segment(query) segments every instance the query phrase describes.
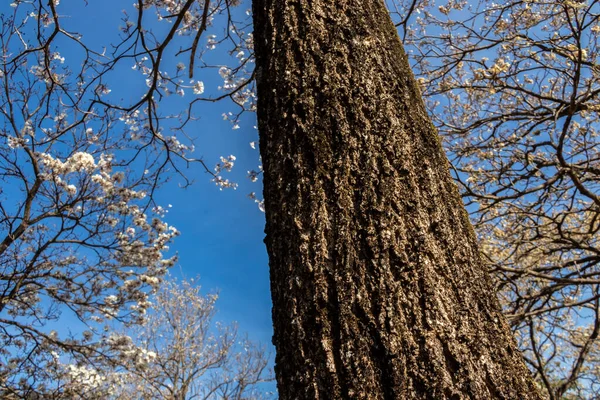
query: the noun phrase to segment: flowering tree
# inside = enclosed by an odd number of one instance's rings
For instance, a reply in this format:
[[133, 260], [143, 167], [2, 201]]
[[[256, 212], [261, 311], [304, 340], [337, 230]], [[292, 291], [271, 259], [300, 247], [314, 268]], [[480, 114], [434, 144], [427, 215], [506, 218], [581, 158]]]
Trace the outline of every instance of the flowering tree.
[[[2, 191], [0, 202], [0, 341], [0, 393], [3, 397], [64, 394], [65, 356], [73, 369], [93, 380], [95, 368], [123, 355], [123, 343], [102, 331], [108, 319], [127, 323], [144, 322], [148, 292], [159, 287], [163, 274], [175, 261], [167, 246], [178, 231], [164, 223], [165, 210], [153, 201], [153, 194], [168, 175], [195, 161], [201, 165], [221, 189], [236, 186], [222, 175], [233, 167], [235, 156], [222, 157], [212, 169], [191, 156], [193, 145], [183, 130], [204, 101], [232, 99], [236, 111], [223, 114], [237, 129], [240, 112], [254, 109], [252, 38], [248, 22], [235, 12], [238, 0], [137, 0], [122, 16], [120, 33], [110, 47], [94, 47], [70, 28], [58, 0], [47, 3], [15, 0], [1, 18], [0, 110], [2, 117], [0, 160]], [[529, 366], [550, 398], [597, 396], [599, 390], [597, 334], [600, 327], [598, 282], [598, 217], [597, 78], [598, 4], [594, 0], [496, 3], [481, 1], [388, 0], [388, 5], [406, 43], [435, 124], [444, 136], [463, 195], [475, 222], [506, 311]], [[85, 328], [80, 336], [52, 331], [46, 324], [68, 314], [74, 316]], [[146, 84], [143, 92], [117, 96], [117, 81], [126, 71]], [[202, 71], [217, 69], [224, 82], [214, 93], [200, 78]], [[209, 64], [205, 53], [227, 47], [232, 65]], [[71, 58], [59, 53], [58, 47], [76, 49]], [[184, 112], [173, 114], [164, 111], [171, 102]], [[149, 354], [136, 351], [128, 356], [148, 360]], [[249, 177], [254, 181], [261, 172], [249, 171]], [[215, 17], [225, 17], [217, 30]]]
[[[192, 158], [193, 145], [184, 133], [185, 124], [193, 119], [199, 102], [229, 97], [241, 110], [251, 107], [252, 98], [246, 77], [248, 35], [242, 30], [229, 28], [236, 22], [229, 8], [231, 1], [136, 1], [132, 15], [123, 13], [122, 25], [110, 47], [95, 47], [85, 41], [86, 36], [70, 29], [58, 0], [47, 2], [16, 0], [4, 9], [0, 18], [0, 111], [1, 117], [0, 142], [0, 354], [0, 397], [56, 397], [65, 392], [62, 383], [65, 363], [93, 368], [123, 354], [123, 344], [105, 331], [108, 323], [136, 324], [145, 321], [149, 293], [159, 288], [164, 275], [177, 259], [167, 246], [179, 232], [164, 221], [166, 210], [154, 201], [154, 192], [172, 173], [181, 173], [181, 168], [190, 163], [200, 163], [220, 188], [236, 186], [220, 175], [232, 168], [235, 156], [223, 157], [214, 168], [208, 168], [202, 160]], [[195, 67], [193, 62], [220, 43], [231, 43], [238, 68], [218, 67], [224, 82], [219, 95], [204, 95], [204, 82], [193, 79], [193, 73], [212, 66], [205, 64]], [[145, 89], [135, 95], [113, 92], [126, 70], [145, 83]], [[174, 115], [161, 110], [164, 105], [187, 92], [194, 97], [186, 101], [185, 111]], [[230, 19], [222, 38], [208, 34], [214, 16], [224, 12]], [[75, 321], [75, 333], [60, 330], [56, 321]], [[177, 53], [167, 45], [177, 36], [184, 47]], [[57, 51], [65, 48], [71, 59]], [[236, 114], [226, 114], [235, 124]]]
[[119, 334], [113, 333], [110, 339], [121, 348], [121, 357], [111, 359], [110, 368], [103, 370], [93, 370], [85, 363], [79, 366], [70, 365], [65, 374], [65, 385], [70, 398], [127, 399], [262, 399], [271, 396], [259, 384], [272, 379], [267, 372], [268, 358], [264, 350], [248, 340], [239, 337], [235, 326], [225, 326], [214, 322], [216, 295], [202, 295], [194, 280], [178, 282], [172, 279], [164, 282], [152, 299], [152, 306], [145, 324], [136, 326]]
[[600, 208], [598, 118], [600, 88], [598, 58], [600, 4], [593, 0], [561, 1], [409, 1], [396, 0], [389, 3], [411, 52], [412, 60], [434, 121], [445, 139], [457, 179], [477, 229], [484, 253], [494, 274], [503, 305], [525, 357], [539, 384], [550, 399], [598, 397], [600, 391], [599, 369], [600, 350], [597, 338], [600, 328], [599, 298], [600, 250], [598, 239]]

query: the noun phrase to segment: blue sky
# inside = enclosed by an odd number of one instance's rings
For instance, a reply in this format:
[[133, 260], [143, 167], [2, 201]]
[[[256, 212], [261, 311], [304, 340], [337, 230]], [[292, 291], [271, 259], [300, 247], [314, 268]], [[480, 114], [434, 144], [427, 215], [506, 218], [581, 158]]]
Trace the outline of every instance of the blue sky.
[[[196, 150], [194, 156], [204, 159], [210, 167], [217, 161], [219, 156], [235, 155], [237, 159], [232, 173], [223, 175], [239, 183], [238, 189], [219, 190], [199, 165], [193, 165], [184, 172], [188, 178], [194, 180], [194, 184], [184, 189], [180, 187], [182, 179], [176, 176], [160, 190], [156, 201], [164, 206], [172, 205], [165, 220], [182, 232], [171, 247], [179, 256], [179, 263], [171, 272], [176, 275], [183, 274], [189, 277], [200, 276], [200, 283], [205, 291], [219, 291], [220, 298], [217, 304], [219, 311], [217, 318], [225, 322], [238, 321], [240, 332], [247, 332], [250, 338], [271, 346], [272, 327], [267, 255], [263, 241], [264, 235], [264, 215], [247, 196], [250, 192], [262, 193], [261, 182], [252, 183], [246, 177], [247, 170], [256, 169], [259, 162], [258, 148], [253, 150], [248, 143], [257, 140], [255, 115], [250, 113], [244, 116], [239, 129], [233, 130], [230, 122], [223, 120], [222, 113], [237, 110], [230, 102], [204, 103], [196, 110], [200, 119], [187, 126], [186, 133], [195, 138]], [[103, 13], [115, 16], [121, 2], [114, 1], [90, 4], [86, 7], [73, 10], [74, 15], [82, 11], [87, 15], [94, 15], [97, 21], [104, 21]], [[216, 69], [196, 71], [195, 78], [203, 80], [208, 94], [218, 95], [214, 88], [223, 83]], [[211, 54], [215, 62], [230, 63], [218, 50]], [[146, 90], [142, 79], [137, 79], [131, 90], [135, 92]], [[92, 27], [100, 40], [107, 30], [94, 23]], [[184, 104], [191, 99], [186, 95], [179, 104]], [[65, 13], [69, 14], [68, 4], [64, 4]], [[81, 7], [83, 2], [70, 0]], [[243, 12], [246, 7], [242, 6], [238, 9]]]
[[[195, 139], [195, 157], [204, 159], [209, 166], [213, 166], [220, 156], [236, 155], [237, 159], [233, 172], [223, 176], [239, 183], [238, 190], [228, 189], [221, 191], [210, 181], [210, 176], [197, 163], [185, 171], [185, 176], [196, 183], [184, 189], [179, 186], [183, 180], [176, 176], [159, 190], [156, 201], [165, 207], [171, 205], [165, 220], [182, 232], [170, 248], [179, 254], [179, 261], [172, 271], [175, 276], [184, 275], [189, 278], [198, 276], [205, 293], [219, 291], [217, 319], [224, 322], [237, 321], [241, 333], [247, 332], [250, 339], [264, 343], [274, 353], [271, 343], [272, 330], [267, 255], [263, 242], [264, 215], [247, 195], [251, 192], [262, 193], [261, 182], [252, 183], [246, 177], [247, 170], [256, 169], [259, 162], [258, 150], [252, 149], [249, 143], [258, 139], [253, 114], [249, 113], [243, 117], [240, 129], [233, 130], [230, 122], [223, 120], [222, 113], [237, 110], [231, 102], [202, 103], [196, 113], [200, 118], [187, 126], [186, 133]], [[136, 11], [132, 6], [133, 1], [108, 0], [98, 1], [62, 0], [57, 8], [61, 15], [64, 29], [82, 34], [84, 42], [97, 49], [117, 42], [123, 9], [132, 14]], [[112, 98], [135, 99], [147, 89], [141, 76], [128, 68], [116, 71], [109, 79]], [[207, 94], [219, 94], [216, 88], [224, 82], [216, 69], [198, 70], [194, 78], [204, 81]], [[184, 107], [194, 96], [190, 93], [181, 99], [170, 97], [164, 112], [177, 112], [176, 106]], [[77, 50], [66, 45], [62, 49], [58, 41], [60, 54], [69, 61], [77, 58]], [[226, 64], [231, 60], [224, 53], [217, 50], [210, 54], [211, 62]], [[11, 13], [12, 9], [7, 1], [0, 9], [1, 13]], [[169, 59], [165, 63], [174, 65], [177, 61]], [[248, 8], [243, 5], [238, 10], [242, 13]], [[174, 41], [172, 48], [177, 51], [178, 44]]]

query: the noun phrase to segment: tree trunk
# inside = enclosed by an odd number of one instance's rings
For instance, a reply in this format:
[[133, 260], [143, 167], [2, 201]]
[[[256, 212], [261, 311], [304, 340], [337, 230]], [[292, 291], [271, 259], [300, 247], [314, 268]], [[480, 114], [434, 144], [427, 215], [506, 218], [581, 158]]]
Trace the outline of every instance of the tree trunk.
[[265, 240], [270, 260], [277, 379], [280, 399], [540, 399], [502, 314], [488, 275], [478, 255], [477, 242], [435, 130], [428, 117], [401, 43], [382, 0], [253, 0], [260, 146], [264, 169], [264, 192], [267, 223]]

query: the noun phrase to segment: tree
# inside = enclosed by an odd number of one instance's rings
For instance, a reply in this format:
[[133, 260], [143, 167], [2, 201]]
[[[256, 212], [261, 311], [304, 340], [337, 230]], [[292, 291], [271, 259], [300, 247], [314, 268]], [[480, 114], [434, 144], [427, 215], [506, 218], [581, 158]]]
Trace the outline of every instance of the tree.
[[[122, 116], [106, 110], [100, 114], [95, 106], [102, 94], [102, 84], [80, 87], [66, 80], [70, 73], [60, 67], [60, 55], [41, 45], [32, 44], [28, 50], [16, 55], [11, 53], [11, 41], [18, 41], [23, 27], [13, 19], [4, 20], [2, 36], [5, 63], [1, 73], [0, 113], [3, 118], [2, 136], [6, 143], [0, 150], [0, 178], [2, 182], [2, 198], [0, 204], [0, 225], [3, 229], [0, 249], [0, 354], [0, 392], [25, 397], [35, 394], [42, 396], [55, 390], [45, 384], [57, 358], [64, 354], [90, 361], [111, 351], [110, 346], [95, 340], [97, 331], [106, 320], [115, 319], [125, 323], [141, 321], [146, 310], [148, 291], [157, 287], [162, 276], [177, 258], [166, 254], [169, 243], [179, 232], [162, 221], [163, 209], [152, 205], [151, 193], [160, 178], [152, 148], [142, 144], [126, 148], [114, 130]], [[76, 339], [43, 327], [50, 321], [58, 319], [61, 313], [68, 313], [91, 327]], [[131, 171], [127, 165], [147, 156], [141, 165], [149, 172]], [[95, 98], [89, 103], [84, 99], [90, 90]], [[131, 116], [132, 125], [138, 123], [136, 116]], [[90, 67], [84, 64], [80, 76]]]
[[[200, 163], [220, 188], [235, 186], [220, 174], [231, 169], [235, 157], [223, 157], [213, 170], [190, 156], [194, 146], [182, 130], [195, 116], [194, 105], [213, 98], [203, 97], [203, 81], [191, 80], [182, 63], [167, 66], [174, 72], [166, 72], [171, 40], [178, 35], [192, 43], [209, 29], [213, 16], [229, 11], [229, 2], [186, 3], [138, 1], [132, 18], [126, 13], [112, 47], [93, 46], [70, 27], [70, 20], [61, 13], [59, 1], [41, 2], [16, 0], [3, 8], [0, 18], [0, 113], [1, 119], [0, 182], [0, 398], [51, 398], [63, 395], [63, 364], [68, 361], [89, 372], [122, 355], [120, 342], [112, 340], [108, 325], [118, 322], [126, 325], [144, 323], [149, 294], [160, 286], [162, 278], [177, 259], [167, 246], [179, 232], [164, 221], [166, 210], [154, 201], [154, 192], [175, 172], [187, 183], [180, 169], [191, 163]], [[225, 68], [220, 72], [226, 82], [220, 97], [233, 99], [242, 109], [250, 97], [245, 91], [244, 69], [245, 57], [239, 57], [239, 68]], [[111, 93], [125, 74], [146, 83], [143, 93]], [[185, 104], [184, 111], [170, 114], [162, 110], [173, 93], [182, 96], [186, 90], [196, 96]], [[180, 59], [199, 57], [204, 50], [194, 47], [178, 52]], [[80, 322], [70, 333], [58, 322], [70, 318]], [[150, 18], [174, 22], [166, 30], [155, 27]], [[247, 34], [227, 28], [223, 41]], [[245, 42], [241, 39], [236, 54], [242, 51]], [[159, 17], [146, 11], [153, 6]], [[206, 50], [219, 43], [213, 38]], [[204, 64], [195, 71], [212, 65]]]
[[[349, 2], [291, 6], [291, 0], [278, 5], [257, 0], [259, 67], [257, 73], [266, 98], [260, 126], [268, 128], [261, 145], [270, 165], [267, 189], [273, 205], [295, 201], [269, 211], [268, 240], [272, 254], [279, 343], [281, 358], [303, 362], [281, 338], [288, 328], [297, 339], [317, 332], [303, 348], [309, 371], [316, 360], [337, 371], [318, 375], [335, 386], [359, 370], [367, 382], [374, 375], [427, 384], [413, 388], [412, 396], [449, 378], [443, 369], [458, 371], [448, 393], [458, 393], [472, 377], [476, 391], [485, 392], [478, 383], [503, 381], [498, 390], [507, 390], [508, 377], [473, 372], [479, 339], [497, 328], [502, 342], [511, 343], [497, 316], [489, 284], [480, 269], [472, 236], [444, 167], [445, 161], [430, 130], [415, 86], [379, 2], [347, 8]], [[46, 3], [15, 0], [10, 13], [3, 14], [1, 87], [5, 129], [0, 133], [9, 147], [2, 148], [2, 175], [4, 191], [1, 298], [3, 354], [0, 358], [0, 396], [60, 395], [64, 356], [92, 380], [99, 363], [121, 357], [121, 343], [103, 332], [104, 319], [114, 318], [127, 324], [142, 322], [148, 295], [174, 260], [166, 254], [169, 231], [152, 196], [170, 171], [194, 161], [189, 155], [193, 147], [183, 130], [201, 102], [230, 98], [241, 111], [254, 109], [251, 35], [233, 11], [237, 0], [137, 0], [133, 14], [123, 13], [120, 39], [107, 48], [90, 46], [62, 15], [58, 0]], [[597, 393], [594, 366], [597, 358], [596, 205], [596, 155], [593, 124], [595, 89], [594, 43], [597, 32], [595, 2], [518, 2], [464, 9], [466, 2], [451, 1], [432, 11], [433, 0], [396, 1], [392, 6], [421, 76], [421, 88], [427, 96], [436, 123], [447, 138], [467, 199], [478, 199], [481, 205], [467, 204], [479, 215], [478, 231], [520, 344], [537, 379], [554, 398]], [[48, 330], [48, 321], [57, 320], [70, 311], [91, 329], [79, 336], [68, 337]], [[557, 154], [532, 151], [547, 142], [527, 139], [564, 120], [569, 122], [562, 146], [545, 146]], [[116, 82], [124, 67], [147, 83], [147, 90], [119, 101]], [[224, 81], [220, 95], [205, 94], [204, 82], [195, 77], [205, 68], [217, 68]], [[236, 67], [207, 64], [204, 52], [229, 44]], [[214, 170], [204, 167], [219, 187], [235, 187], [220, 174], [232, 168], [235, 157], [223, 157]], [[187, 92], [196, 96], [180, 104], [181, 113], [169, 114], [163, 106]], [[228, 19], [219, 38], [209, 32], [219, 13]], [[66, 43], [79, 50], [79, 57], [65, 59], [57, 50]], [[545, 22], [559, 30], [557, 37], [541, 38]], [[500, 48], [494, 63], [468, 57], [477, 52], [487, 58]], [[282, 256], [285, 239], [301, 252]], [[348, 362], [362, 355], [367, 362], [349, 370]], [[445, 109], [435, 102], [447, 93], [451, 105]], [[503, 358], [497, 344], [483, 353]], [[442, 17], [459, 11], [462, 23]], [[505, 356], [516, 363], [506, 371], [519, 370], [517, 355]], [[510, 138], [513, 127], [523, 127], [525, 133]], [[302, 318], [286, 317], [285, 304]], [[530, 201], [534, 193], [542, 193], [542, 204]], [[396, 329], [402, 340], [391, 341], [390, 333]], [[239, 113], [224, 114], [236, 125]], [[149, 355], [135, 351], [132, 357], [145, 359]], [[280, 265], [295, 265], [288, 274]], [[305, 125], [315, 123], [315, 136]], [[296, 67], [305, 57], [307, 69]], [[267, 45], [278, 46], [273, 57]], [[492, 129], [479, 140], [476, 133]], [[384, 390], [405, 390], [399, 385]], [[385, 62], [375, 69], [373, 60]], [[531, 44], [538, 52], [526, 53]]]
[[265, 399], [270, 396], [259, 385], [272, 379], [267, 372], [268, 356], [263, 349], [247, 339], [240, 338], [234, 325], [227, 326], [214, 322], [216, 295], [202, 295], [199, 286], [192, 280], [178, 281], [171, 279], [164, 282], [152, 299], [152, 305], [146, 322], [120, 333], [113, 333], [113, 341], [121, 343], [121, 357], [110, 360], [110, 368], [103, 370], [90, 370], [86, 364], [69, 367], [66, 372], [66, 398], [129, 399], [170, 399], [174, 400], [195, 399]]
[[[403, 28], [423, 92], [436, 125], [444, 137], [465, 202], [471, 211], [476, 230], [510, 324], [536, 380], [550, 399], [575, 398], [594, 398], [600, 396], [600, 382], [598, 372], [600, 318], [598, 304], [599, 243], [598, 130], [598, 51], [600, 6], [597, 1], [442, 2], [415, 1], [411, 7], [398, 1], [396, 20]], [[415, 10], [407, 23], [402, 10]]]
[[540, 398], [499, 308], [490, 278], [479, 257], [474, 234], [454, 183], [437, 135], [429, 119], [389, 13], [381, 0], [355, 1], [331, 1], [254, 0], [253, 5], [260, 146], [264, 169], [264, 193], [267, 223], [265, 240], [270, 260], [278, 390], [282, 399], [349, 398], [478, 398]]

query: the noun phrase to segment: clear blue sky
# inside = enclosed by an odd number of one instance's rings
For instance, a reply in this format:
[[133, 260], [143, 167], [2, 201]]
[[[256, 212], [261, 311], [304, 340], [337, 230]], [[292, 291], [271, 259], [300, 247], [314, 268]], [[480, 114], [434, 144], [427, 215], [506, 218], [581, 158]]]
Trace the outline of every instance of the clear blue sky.
[[[223, 176], [239, 183], [238, 190], [228, 189], [221, 191], [210, 181], [210, 176], [197, 164], [186, 171], [186, 176], [196, 182], [185, 190], [178, 186], [183, 181], [177, 176], [161, 189], [156, 197], [159, 205], [172, 205], [165, 220], [182, 232], [170, 248], [179, 254], [179, 262], [171, 272], [177, 276], [182, 273], [188, 277], [200, 276], [200, 282], [205, 292], [218, 290], [220, 294], [217, 319], [224, 322], [237, 321], [241, 332], [247, 332], [250, 338], [269, 346], [272, 353], [271, 339], [272, 331], [267, 254], [263, 243], [264, 215], [247, 196], [251, 191], [262, 197], [262, 186], [260, 182], [252, 183], [246, 177], [247, 170], [256, 169], [259, 162], [258, 150], [251, 149], [249, 143], [258, 139], [253, 115], [248, 112], [238, 130], [233, 130], [231, 124], [220, 116], [225, 112], [236, 110], [230, 102], [202, 104], [196, 111], [200, 119], [187, 125], [186, 133], [195, 138], [195, 157], [201, 157], [211, 166], [222, 156], [235, 155], [237, 159], [233, 172]], [[134, 14], [133, 1], [125, 2], [117, 0], [89, 1], [87, 5], [83, 0], [62, 0], [57, 9], [63, 16], [63, 28], [83, 34], [83, 41], [97, 48], [117, 42], [122, 9]], [[110, 78], [111, 96], [136, 98], [147, 89], [141, 76], [128, 68]], [[218, 94], [215, 88], [223, 82], [216, 68], [198, 71], [194, 77], [204, 82], [207, 94]], [[168, 107], [183, 106], [194, 97], [190, 89], [180, 101], [170, 97]], [[220, 52], [214, 51], [211, 62], [229, 62]], [[68, 62], [71, 49], [67, 45], [59, 50]], [[248, 7], [243, 5], [238, 10], [243, 13]], [[7, 11], [8, 2], [2, 7]], [[175, 41], [173, 48], [177, 49], [178, 45]], [[176, 61], [168, 60], [173, 66]]]

